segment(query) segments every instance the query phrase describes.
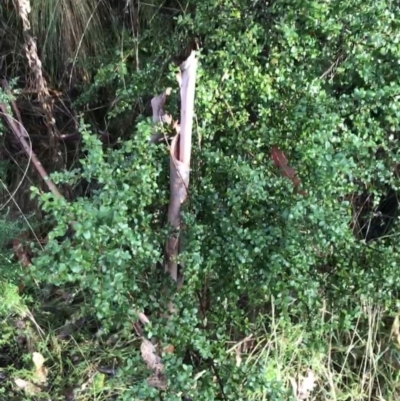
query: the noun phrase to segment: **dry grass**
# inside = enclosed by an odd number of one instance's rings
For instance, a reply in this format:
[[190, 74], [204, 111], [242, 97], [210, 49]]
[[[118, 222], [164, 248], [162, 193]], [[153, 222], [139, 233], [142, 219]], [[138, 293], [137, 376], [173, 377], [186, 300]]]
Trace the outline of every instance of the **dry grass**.
[[[347, 329], [332, 329], [336, 324], [338, 316], [330, 315], [325, 311], [321, 315], [320, 333], [310, 334], [302, 324], [293, 325], [273, 317], [272, 330], [259, 339], [257, 345], [247, 358], [246, 363], [259, 365], [265, 372], [265, 382], [281, 382], [284, 388], [293, 394], [293, 389], [298, 387], [296, 400], [335, 401], [397, 401], [400, 396], [398, 352], [398, 339], [399, 327], [397, 318], [391, 330], [384, 322], [392, 311], [370, 304], [363, 304], [360, 309], [360, 314], [352, 323], [352, 327]], [[313, 390], [304, 397], [299, 396], [299, 389], [310, 371], [314, 374]], [[267, 391], [248, 395], [251, 400], [268, 400]]]
[[107, 29], [111, 18], [111, 14], [106, 2], [95, 0], [78, 1], [62, 0], [35, 0], [32, 4], [32, 11], [30, 15], [30, 19], [33, 32], [38, 39], [38, 47], [42, 50], [41, 59], [49, 69], [50, 74], [54, 76], [57, 71], [67, 71], [71, 74], [71, 66], [76, 65], [78, 58], [85, 61], [88, 57], [101, 55], [110, 43], [110, 33]]

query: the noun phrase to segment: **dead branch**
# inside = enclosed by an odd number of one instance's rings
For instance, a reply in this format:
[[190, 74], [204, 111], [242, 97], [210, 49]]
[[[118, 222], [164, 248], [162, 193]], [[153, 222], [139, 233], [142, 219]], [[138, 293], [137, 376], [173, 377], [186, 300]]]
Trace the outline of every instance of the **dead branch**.
[[[38, 172], [45, 182], [48, 188], [53, 194], [57, 198], [62, 198], [62, 196], [55, 185], [51, 180], [48, 174], [35, 154], [32, 149], [31, 143], [26, 140], [30, 138], [29, 137], [28, 133], [23, 125], [19, 121], [14, 119], [8, 112], [5, 104], [0, 103], [0, 110], [4, 117], [7, 123], [14, 135], [21, 144], [25, 152], [31, 161]], [[8, 82], [3, 78], [2, 83], [3, 88], [8, 88]]]

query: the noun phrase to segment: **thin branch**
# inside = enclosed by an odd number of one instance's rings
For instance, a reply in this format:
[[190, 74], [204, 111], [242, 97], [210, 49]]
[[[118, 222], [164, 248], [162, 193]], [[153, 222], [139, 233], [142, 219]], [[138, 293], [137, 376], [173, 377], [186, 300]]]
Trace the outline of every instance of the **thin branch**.
[[341, 52], [337, 58], [331, 65], [319, 78], [319, 79], [323, 79], [327, 77], [329, 75], [331, 75], [331, 79], [333, 78], [334, 74], [333, 72], [336, 67], [337, 67], [341, 60], [343, 60], [344, 56]]
[[55, 185], [51, 180], [48, 174], [44, 168], [34, 152], [33, 153], [31, 146], [27, 142], [25, 138], [20, 132], [24, 132], [28, 136], [27, 132], [23, 126], [21, 126], [21, 131], [19, 130], [14, 122], [8, 113], [4, 104], [0, 103], [0, 109], [13, 133], [18, 138], [26, 153], [31, 159], [33, 164], [38, 172], [45, 182], [48, 188], [53, 194], [57, 198], [63, 198], [63, 197]]

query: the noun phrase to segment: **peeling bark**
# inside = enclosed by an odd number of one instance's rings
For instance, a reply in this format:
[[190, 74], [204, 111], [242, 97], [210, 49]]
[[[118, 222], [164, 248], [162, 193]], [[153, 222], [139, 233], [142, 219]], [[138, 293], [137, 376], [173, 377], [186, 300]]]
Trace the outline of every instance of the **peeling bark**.
[[181, 73], [178, 77], [178, 81], [180, 85], [181, 105], [181, 118], [180, 133], [177, 134], [172, 141], [170, 149], [170, 200], [168, 212], [168, 222], [173, 231], [166, 245], [166, 257], [167, 259], [166, 268], [173, 280], [178, 283], [178, 268], [176, 258], [181, 250], [181, 205], [187, 200], [190, 171], [191, 150], [194, 109], [195, 85], [197, 66], [197, 59], [193, 50], [187, 60], [182, 63], [181, 68]]
[[176, 135], [172, 141], [170, 149], [170, 200], [168, 212], [168, 222], [172, 228], [173, 232], [167, 241], [166, 250], [167, 260], [167, 264], [166, 268], [172, 278], [176, 283], [178, 280], [178, 271], [176, 259], [179, 252], [181, 220], [181, 204], [187, 199], [187, 190], [189, 183], [189, 178], [190, 170], [189, 166], [179, 160], [179, 135]]
[[154, 97], [151, 101], [152, 110], [154, 115], [152, 116], [154, 125], [153, 132], [150, 139], [149, 138], [149, 143], [157, 143], [163, 139], [164, 137], [163, 133], [159, 132], [159, 125], [163, 123], [172, 124], [172, 117], [164, 112], [164, 106], [167, 98], [170, 94], [172, 89], [168, 87], [163, 93], [159, 95]]

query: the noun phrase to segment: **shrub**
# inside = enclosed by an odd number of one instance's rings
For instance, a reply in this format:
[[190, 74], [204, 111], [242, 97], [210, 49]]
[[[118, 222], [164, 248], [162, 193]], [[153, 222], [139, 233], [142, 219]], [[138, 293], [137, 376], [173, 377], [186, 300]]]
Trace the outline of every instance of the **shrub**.
[[[71, 286], [85, 296], [79, 315], [97, 317], [104, 329], [128, 337], [138, 308], [153, 318], [147, 334], [175, 347], [175, 354], [164, 356], [169, 386], [164, 399], [179, 400], [182, 394], [197, 400], [230, 399], [288, 399], [291, 390], [289, 378], [310, 366], [318, 375], [318, 391], [328, 399], [360, 399], [364, 396], [393, 398], [391, 362], [377, 368], [380, 340], [389, 345], [388, 329], [383, 327], [383, 316], [394, 316], [397, 296], [398, 235], [397, 198], [388, 205], [388, 194], [398, 194], [398, 67], [398, 5], [380, 1], [318, 3], [308, 0], [298, 2], [276, 1], [271, 4], [197, 3], [194, 12], [177, 19], [179, 34], [169, 30], [163, 38], [147, 32], [142, 46], [153, 50], [167, 42], [176, 44], [182, 36], [194, 31], [203, 44], [196, 99], [196, 133], [189, 198], [184, 210], [186, 247], [180, 258], [184, 264], [185, 284], [173, 299], [179, 312], [166, 323], [163, 314], [172, 289], [162, 292], [168, 280], [160, 268], [166, 235], [165, 216], [168, 195], [166, 148], [147, 146], [151, 125], [142, 118], [132, 129], [131, 137], [106, 151], [85, 124], [81, 128], [84, 155], [75, 171], [53, 174], [55, 181], [74, 183], [83, 179], [89, 183], [89, 195], [68, 203], [40, 193], [42, 208], [56, 222], [45, 250], [36, 256], [28, 278], [59, 286]], [[97, 85], [114, 82], [121, 101], [108, 113], [111, 121], [127, 108], [124, 100], [143, 95], [145, 87], [152, 91], [159, 66], [149, 57], [142, 71], [134, 72], [119, 60], [99, 71]], [[145, 385], [145, 369], [137, 349], [128, 356], [117, 358], [126, 377], [134, 378], [120, 399], [142, 398], [157, 399], [156, 392]], [[268, 155], [273, 144], [283, 150], [302, 181], [307, 197], [294, 193], [290, 181], [279, 175]], [[243, 357], [226, 352], [252, 334], [254, 351], [243, 363]], [[360, 366], [375, 370], [368, 379], [355, 373]], [[63, 238], [71, 221], [77, 221], [75, 234]], [[163, 90], [173, 74], [159, 80], [157, 90]], [[358, 336], [361, 347], [349, 358]], [[121, 75], [111, 77], [110, 71], [121, 71]]]

